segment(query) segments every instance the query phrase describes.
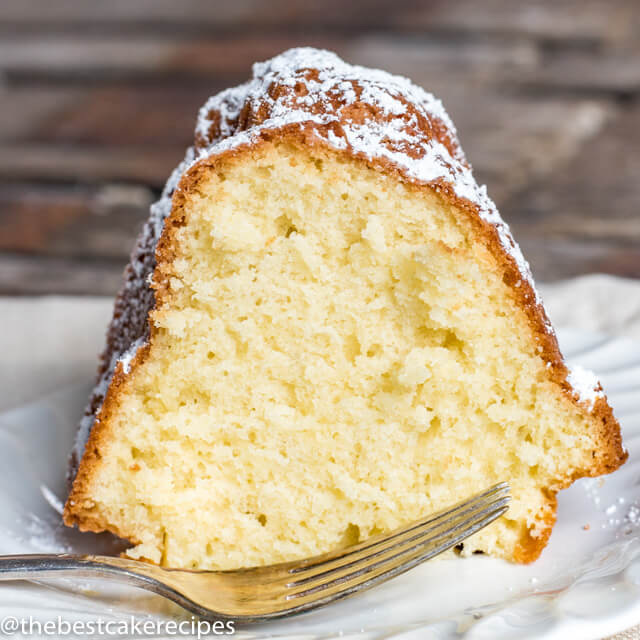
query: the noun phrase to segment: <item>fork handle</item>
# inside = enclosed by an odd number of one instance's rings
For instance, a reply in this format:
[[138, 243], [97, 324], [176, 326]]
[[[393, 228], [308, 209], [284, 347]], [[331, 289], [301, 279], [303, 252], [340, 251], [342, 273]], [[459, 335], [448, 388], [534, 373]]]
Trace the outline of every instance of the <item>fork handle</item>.
[[[186, 572], [167, 570], [153, 564], [121, 557], [92, 555], [56, 554], [0, 555], [0, 581], [24, 580], [33, 580], [64, 577], [103, 578], [114, 580], [127, 585], [139, 587], [167, 598], [199, 616], [210, 617], [212, 612], [182, 593], [180, 577]], [[232, 619], [222, 613], [217, 615], [216, 619]], [[209, 574], [214, 577], [215, 572]]]
[[161, 569], [148, 563], [117, 557], [92, 555], [56, 554], [0, 555], [0, 581], [62, 577], [98, 577], [114, 579], [120, 582], [141, 587], [166, 596], [167, 587], [159, 582]]
[[101, 572], [107, 575], [119, 574], [122, 570], [120, 564], [116, 562], [111, 565], [111, 561], [117, 561], [122, 559], [99, 556], [63, 554], [25, 554], [23, 555], [10, 555], [0, 556], [0, 581], [43, 578], [69, 576], [73, 575], [81, 577], [93, 576]]

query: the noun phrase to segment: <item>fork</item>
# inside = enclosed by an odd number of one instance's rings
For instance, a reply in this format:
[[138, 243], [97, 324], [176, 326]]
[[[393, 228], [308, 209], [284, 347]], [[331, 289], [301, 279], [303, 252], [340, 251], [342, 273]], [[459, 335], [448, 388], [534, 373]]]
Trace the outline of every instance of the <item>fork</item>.
[[372, 537], [359, 544], [307, 559], [268, 566], [226, 571], [205, 571], [166, 568], [125, 558], [93, 555], [41, 554], [0, 556], [0, 581], [60, 577], [105, 577], [143, 588], [165, 597], [193, 613], [206, 619], [233, 620], [239, 623], [258, 622], [308, 611], [382, 583], [455, 546], [496, 519], [508, 509], [509, 484], [501, 483], [448, 509], [436, 513], [393, 532]]

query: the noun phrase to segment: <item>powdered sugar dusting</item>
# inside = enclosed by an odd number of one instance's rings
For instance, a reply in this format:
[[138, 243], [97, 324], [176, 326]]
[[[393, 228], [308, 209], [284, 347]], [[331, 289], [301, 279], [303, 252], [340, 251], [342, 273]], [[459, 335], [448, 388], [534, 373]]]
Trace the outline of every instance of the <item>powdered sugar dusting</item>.
[[62, 514], [63, 512], [63, 504], [54, 492], [45, 485], [40, 485], [40, 489], [43, 496], [47, 502], [57, 513]]
[[145, 344], [146, 340], [144, 337], [140, 337], [131, 345], [127, 351], [122, 354], [118, 360], [122, 365], [124, 374], [128, 374], [130, 370], [130, 365], [132, 361], [135, 357], [139, 348]]
[[573, 365], [569, 367], [569, 373], [567, 380], [577, 394], [580, 402], [582, 402], [592, 409], [597, 399], [605, 396], [598, 379], [594, 373], [577, 365]]
[[632, 505], [629, 509], [624, 519], [631, 525], [636, 526], [640, 525], [640, 507], [636, 505]]
[[49, 521], [39, 518], [34, 514], [30, 514], [24, 523], [25, 536], [18, 540], [24, 543], [36, 552], [45, 553], [69, 553], [73, 551], [70, 545], [60, 539], [59, 530], [60, 524], [53, 525]]

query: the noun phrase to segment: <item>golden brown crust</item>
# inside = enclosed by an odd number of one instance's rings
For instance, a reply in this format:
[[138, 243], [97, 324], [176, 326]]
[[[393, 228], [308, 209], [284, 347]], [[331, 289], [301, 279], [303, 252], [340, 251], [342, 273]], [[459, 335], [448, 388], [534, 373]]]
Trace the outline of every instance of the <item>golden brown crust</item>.
[[[90, 490], [91, 478], [100, 461], [101, 451], [105, 451], [109, 442], [109, 428], [111, 417], [118, 408], [118, 399], [126, 383], [126, 379], [122, 364], [118, 363], [116, 367], [103, 403], [92, 428], [69, 495], [63, 513], [63, 521], [68, 526], [77, 526], [82, 531], [90, 531], [98, 533], [107, 530], [121, 537], [125, 537], [134, 543], [139, 542], [132, 538], [130, 532], [120, 531], [115, 525], [107, 522], [101, 514], [93, 512], [94, 504], [90, 496]], [[138, 351], [131, 367], [136, 367], [146, 359], [150, 346], [148, 345]]]
[[538, 535], [534, 536], [528, 529], [524, 529], [521, 540], [516, 544], [513, 555], [513, 560], [518, 563], [527, 564], [536, 560], [539, 556], [549, 540], [557, 515], [557, 501], [555, 493], [550, 493], [544, 506], [544, 514], [543, 519], [546, 525], [544, 529], [538, 532]]
[[[568, 382], [568, 371], [545, 312], [529, 280], [523, 274], [514, 254], [506, 247], [497, 227], [481, 215], [481, 205], [458, 195], [453, 184], [444, 178], [423, 182], [409, 174], [406, 168], [384, 156], [370, 156], [349, 147], [338, 149], [326, 142], [330, 137], [340, 135], [340, 122], [322, 123], [307, 121], [260, 129], [246, 142], [201, 158], [185, 172], [173, 194], [172, 205], [154, 252], [155, 267], [152, 284], [156, 308], [169, 301], [170, 293], [169, 273], [174, 254], [176, 230], [185, 223], [185, 207], [206, 176], [232, 162], [240, 162], [246, 154], [251, 154], [265, 145], [283, 144], [356, 159], [373, 169], [390, 175], [417, 190], [436, 194], [447, 204], [455, 208], [473, 228], [478, 242], [482, 243], [495, 260], [511, 293], [514, 305], [524, 310], [541, 358], [547, 363], [549, 379], [560, 387], [567, 398], [589, 416], [596, 428], [599, 447], [593, 453], [593, 465], [561, 481], [549, 494], [544, 520], [549, 525], [535, 537], [526, 530], [513, 556], [517, 562], [530, 562], [536, 559], [546, 544], [555, 520], [556, 506], [555, 491], [567, 486], [578, 477], [602, 475], [617, 469], [628, 457], [622, 446], [619, 425], [605, 397], [598, 397], [590, 414]], [[92, 531], [112, 530], [120, 536], [131, 533], [118, 531], [92, 508], [90, 493], [91, 477], [100, 460], [100, 451], [108, 445], [110, 417], [117, 411], [120, 393], [127, 380], [122, 365], [118, 364], [90, 434], [64, 513], [64, 523]], [[298, 109], [302, 103], [312, 116], [328, 106], [315, 102], [305, 103], [308, 92], [302, 82], [293, 86], [273, 84], [269, 87], [270, 99], [260, 103], [246, 102], [235, 120], [224, 123], [219, 112], [209, 114], [210, 127], [205, 134], [200, 133], [196, 142], [203, 148], [223, 136], [224, 126], [234, 132], [252, 130], [268, 121], [271, 116], [270, 105], [277, 101]], [[454, 133], [441, 118], [424, 116], [424, 111], [404, 98], [403, 124], [426, 141], [437, 140], [460, 165], [467, 166]], [[389, 117], [373, 105], [363, 102], [348, 103], [337, 93], [330, 108], [342, 114], [344, 125]], [[146, 347], [138, 350], [129, 368], [130, 374], [144, 361], [154, 341], [155, 329], [149, 318], [150, 304], [146, 310], [146, 327], [149, 337]], [[309, 69], [303, 71], [307, 81], [317, 81], [317, 70]], [[351, 86], [357, 91], [363, 88], [354, 81]], [[418, 153], [415, 149], [407, 149], [407, 154]]]

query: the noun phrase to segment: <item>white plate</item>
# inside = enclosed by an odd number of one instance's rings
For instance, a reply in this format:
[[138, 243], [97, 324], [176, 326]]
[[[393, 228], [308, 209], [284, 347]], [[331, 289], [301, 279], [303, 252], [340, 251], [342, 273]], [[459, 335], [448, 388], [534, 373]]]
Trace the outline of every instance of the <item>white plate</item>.
[[[236, 637], [319, 638], [341, 637], [410, 639], [449, 638], [579, 638], [583, 640], [600, 638], [640, 622], [640, 343], [573, 331], [561, 331], [559, 337], [569, 360], [597, 371], [623, 429], [624, 441], [631, 458], [619, 471], [603, 479], [579, 481], [559, 496], [558, 520], [550, 542], [539, 560], [531, 566], [517, 566], [491, 558], [477, 556], [463, 560], [454, 558], [427, 563], [371, 591], [311, 613], [270, 624], [240, 630]], [[29, 406], [0, 415], [0, 553], [22, 553], [44, 551], [113, 551], [114, 541], [105, 535], [80, 534], [62, 527], [57, 510], [64, 495], [66, 462], [75, 426], [88, 394], [89, 387], [66, 389]], [[137, 619], [189, 618], [188, 614], [160, 598], [135, 589], [100, 582], [58, 581], [46, 584], [18, 583], [0, 585], [0, 619], [5, 616], [30, 617], [43, 622], [61, 616], [66, 620], [128, 620], [131, 614]]]

